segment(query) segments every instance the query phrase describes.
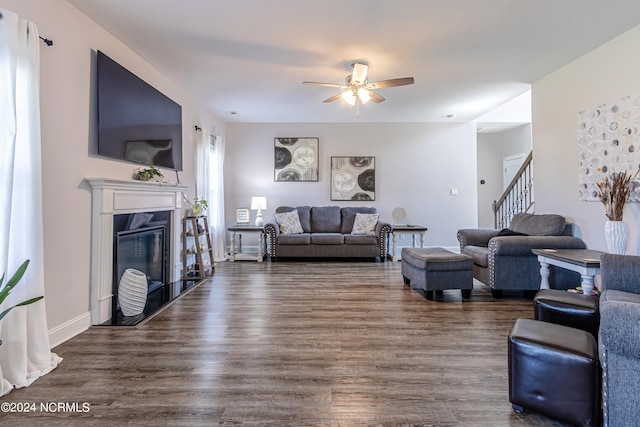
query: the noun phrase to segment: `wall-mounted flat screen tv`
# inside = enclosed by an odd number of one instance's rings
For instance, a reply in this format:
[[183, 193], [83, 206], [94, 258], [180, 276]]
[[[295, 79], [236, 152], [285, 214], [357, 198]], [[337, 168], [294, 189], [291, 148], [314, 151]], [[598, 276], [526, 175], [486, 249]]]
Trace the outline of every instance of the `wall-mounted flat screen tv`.
[[98, 154], [104, 156], [133, 162], [178, 170], [182, 170], [182, 111], [181, 106], [123, 67], [103, 53], [98, 50], [97, 55], [98, 140]]

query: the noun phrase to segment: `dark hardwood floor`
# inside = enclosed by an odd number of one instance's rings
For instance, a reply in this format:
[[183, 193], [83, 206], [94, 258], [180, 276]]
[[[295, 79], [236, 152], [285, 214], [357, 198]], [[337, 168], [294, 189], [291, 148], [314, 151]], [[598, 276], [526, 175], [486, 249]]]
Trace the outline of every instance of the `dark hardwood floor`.
[[[91, 426], [149, 425], [194, 426], [225, 425], [322, 426], [560, 426], [565, 425], [533, 413], [516, 414], [508, 401], [507, 335], [516, 317], [533, 317], [532, 301], [516, 294], [495, 301], [486, 287], [476, 284], [470, 301], [462, 301], [460, 291], [446, 291], [431, 302], [402, 283], [400, 263], [340, 262], [217, 263], [215, 275], [144, 324], [134, 327], [94, 327], [54, 349], [64, 360], [59, 367], [27, 388], [15, 390], [0, 401], [36, 404], [38, 409], [30, 413], [0, 413], [1, 425]], [[40, 411], [40, 403], [78, 403], [79, 411]]]

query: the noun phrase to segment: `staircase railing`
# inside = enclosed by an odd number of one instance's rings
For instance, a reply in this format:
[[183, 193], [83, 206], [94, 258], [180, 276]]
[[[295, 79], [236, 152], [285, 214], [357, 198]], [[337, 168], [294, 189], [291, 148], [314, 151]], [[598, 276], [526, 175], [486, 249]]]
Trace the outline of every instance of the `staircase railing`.
[[534, 204], [533, 195], [533, 176], [532, 153], [531, 151], [520, 168], [498, 201], [493, 202], [492, 207], [494, 214], [494, 227], [498, 229], [508, 228], [512, 217], [517, 213], [528, 212], [532, 209]]

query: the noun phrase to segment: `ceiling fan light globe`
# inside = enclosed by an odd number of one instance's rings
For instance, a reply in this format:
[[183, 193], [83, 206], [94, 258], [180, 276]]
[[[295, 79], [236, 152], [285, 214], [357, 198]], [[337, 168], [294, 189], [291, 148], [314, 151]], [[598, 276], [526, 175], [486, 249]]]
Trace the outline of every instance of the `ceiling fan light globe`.
[[351, 77], [351, 81], [357, 85], [361, 85], [365, 83], [367, 75], [368, 68], [367, 64], [355, 63], [353, 65], [353, 72]]
[[348, 90], [344, 92], [343, 91], [342, 96], [343, 100], [350, 105], [355, 105], [356, 99], [356, 95], [350, 90]]
[[359, 88], [357, 92], [359, 98], [362, 103], [365, 104], [371, 100], [371, 96], [369, 92], [369, 91], [364, 88]]

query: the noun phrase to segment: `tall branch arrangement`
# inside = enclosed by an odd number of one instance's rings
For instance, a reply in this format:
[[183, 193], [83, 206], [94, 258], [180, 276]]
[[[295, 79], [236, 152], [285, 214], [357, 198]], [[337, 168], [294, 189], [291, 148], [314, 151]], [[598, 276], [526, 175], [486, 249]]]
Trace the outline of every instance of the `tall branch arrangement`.
[[605, 214], [610, 221], [622, 221], [623, 217], [623, 211], [625, 204], [629, 199], [636, 184], [635, 180], [640, 170], [633, 174], [629, 173], [628, 171], [611, 173], [609, 176], [605, 176], [601, 181], [597, 183], [598, 191], [597, 195], [605, 208]]

